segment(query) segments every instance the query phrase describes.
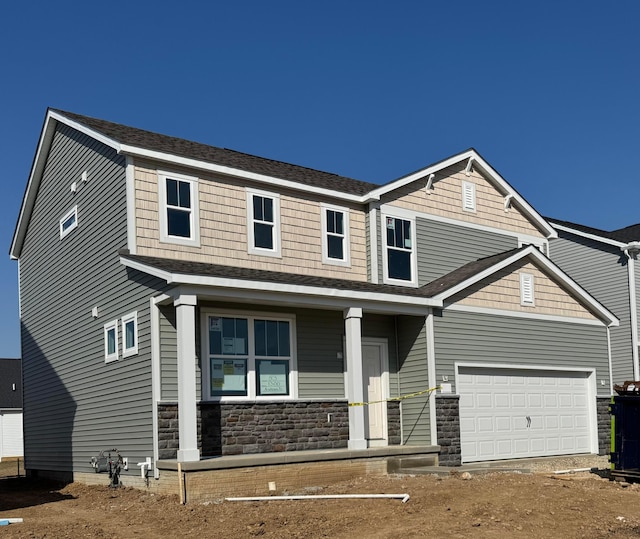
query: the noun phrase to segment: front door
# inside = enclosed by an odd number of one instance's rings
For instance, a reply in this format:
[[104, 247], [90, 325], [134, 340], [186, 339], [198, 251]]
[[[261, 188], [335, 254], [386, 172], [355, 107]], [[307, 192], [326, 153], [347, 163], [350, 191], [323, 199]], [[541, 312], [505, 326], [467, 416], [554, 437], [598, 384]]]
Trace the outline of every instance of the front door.
[[386, 384], [386, 378], [385, 351], [382, 343], [368, 343], [363, 341], [362, 351], [363, 365], [363, 379], [366, 401], [372, 404], [365, 406], [365, 434], [370, 446], [377, 445], [387, 445], [386, 406], [387, 391]]

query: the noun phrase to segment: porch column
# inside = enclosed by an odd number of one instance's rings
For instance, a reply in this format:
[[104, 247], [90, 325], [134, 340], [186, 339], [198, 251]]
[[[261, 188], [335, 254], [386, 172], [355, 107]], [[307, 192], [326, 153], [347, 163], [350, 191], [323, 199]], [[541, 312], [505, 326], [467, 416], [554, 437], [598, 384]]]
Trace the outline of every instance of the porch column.
[[[361, 402], [365, 401], [364, 394], [363, 379], [361, 326], [362, 308], [350, 308], [344, 311], [346, 342], [347, 374], [347, 397], [349, 402]], [[364, 406], [349, 406], [349, 432], [348, 449], [367, 449], [367, 443], [365, 436], [365, 415]]]
[[176, 309], [177, 343], [178, 410], [179, 430], [179, 449], [177, 453], [177, 461], [198, 461], [200, 457], [197, 442], [196, 374], [195, 323], [195, 307], [197, 303], [196, 295], [188, 295], [182, 294], [173, 302]]

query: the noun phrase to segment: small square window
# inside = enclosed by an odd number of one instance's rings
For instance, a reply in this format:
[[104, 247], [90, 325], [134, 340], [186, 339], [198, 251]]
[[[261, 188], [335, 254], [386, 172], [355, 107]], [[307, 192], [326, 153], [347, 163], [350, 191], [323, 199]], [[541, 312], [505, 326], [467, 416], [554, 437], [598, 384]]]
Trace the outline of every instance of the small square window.
[[59, 229], [60, 239], [62, 239], [69, 233], [78, 226], [77, 210], [77, 206], [75, 206], [61, 218], [59, 222]]
[[134, 312], [122, 317], [122, 328], [123, 350], [123, 357], [127, 357], [138, 353], [138, 339], [137, 316], [137, 312]]
[[114, 320], [104, 325], [104, 340], [105, 362], [111, 362], [119, 359], [118, 346], [118, 321]]

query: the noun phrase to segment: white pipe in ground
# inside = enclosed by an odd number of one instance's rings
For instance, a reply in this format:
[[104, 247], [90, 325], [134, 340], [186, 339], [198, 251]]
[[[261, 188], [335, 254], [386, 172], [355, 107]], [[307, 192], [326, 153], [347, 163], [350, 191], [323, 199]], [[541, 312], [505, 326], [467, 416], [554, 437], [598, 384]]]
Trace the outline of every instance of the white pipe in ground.
[[410, 499], [410, 495], [406, 493], [403, 494], [363, 494], [309, 495], [272, 496], [246, 497], [229, 497], [224, 499], [227, 501], [260, 501], [283, 500], [298, 500], [321, 499], [374, 499], [376, 498], [401, 499], [404, 504]]

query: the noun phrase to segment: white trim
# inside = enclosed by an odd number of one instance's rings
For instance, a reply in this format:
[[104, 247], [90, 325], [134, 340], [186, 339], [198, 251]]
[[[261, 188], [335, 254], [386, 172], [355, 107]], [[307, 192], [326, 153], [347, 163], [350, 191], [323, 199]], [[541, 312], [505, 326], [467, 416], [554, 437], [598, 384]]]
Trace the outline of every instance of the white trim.
[[[280, 212], [280, 195], [276, 193], [253, 189], [254, 188], [246, 188], [246, 196], [247, 206], [246, 210], [247, 220], [247, 252], [251, 254], [281, 258], [281, 235]], [[273, 245], [272, 249], [261, 248], [255, 246], [254, 228], [255, 220], [253, 212], [253, 196], [257, 196], [272, 200], [273, 206], [272, 239]], [[262, 222], [269, 223], [267, 220]]]
[[127, 247], [130, 253], [134, 255], [137, 254], [136, 210], [135, 205], [136, 204], [135, 191], [135, 168], [132, 156], [126, 156], [126, 167], [125, 171], [126, 183], [126, 201], [127, 223]]
[[460, 367], [476, 368], [499, 369], [534, 371], [545, 371], [575, 373], [582, 373], [587, 375], [587, 394], [589, 417], [589, 425], [591, 452], [598, 453], [598, 442], [597, 421], [596, 398], [598, 397], [596, 376], [597, 372], [595, 368], [567, 367], [562, 367], [539, 365], [508, 364], [492, 363], [455, 362], [454, 366], [456, 389], [456, 393], [459, 394], [458, 387], [459, 371]]
[[[123, 316], [121, 320], [122, 342], [122, 357], [124, 358], [132, 356], [138, 354], [138, 332], [137, 311], [133, 312]], [[134, 333], [134, 346], [127, 348], [126, 343], [126, 327], [129, 323], [133, 323]]]
[[[348, 208], [324, 203], [321, 203], [320, 207], [321, 213], [322, 254], [322, 260], [323, 264], [327, 264], [347, 267], [351, 267], [350, 254], [350, 212]], [[328, 235], [340, 237], [338, 233], [332, 233], [328, 232], [327, 211], [332, 211], [343, 214], [343, 234], [341, 235], [343, 246], [343, 259], [330, 258], [328, 255]]]
[[609, 378], [609, 383], [610, 395], [614, 395], [614, 390], [613, 386], [614, 386], [613, 374], [612, 359], [611, 338], [610, 336], [611, 328], [607, 326], [607, 346], [608, 356]]
[[[401, 305], [442, 307], [442, 300], [412, 296], [406, 296], [373, 292], [362, 292], [336, 289], [301, 285], [282, 284], [276, 283], [217, 277], [211, 277], [167, 272], [144, 264], [121, 257], [120, 260], [123, 265], [163, 279], [169, 284], [201, 285], [208, 287], [217, 287], [245, 291], [260, 291], [317, 296], [321, 298], [343, 299], [378, 302]], [[232, 294], [237, 295], [237, 291]]]
[[369, 228], [369, 241], [370, 245], [369, 252], [370, 260], [371, 282], [375, 284], [379, 283], [378, 248], [379, 250], [378, 241], [377, 229], [378, 222], [377, 215], [378, 205], [371, 203], [368, 208]]
[[[104, 355], [105, 363], [116, 361], [119, 359], [119, 350], [118, 327], [118, 319], [106, 323], [103, 327]], [[115, 343], [115, 351], [110, 354], [108, 350], [108, 333], [113, 330], [114, 331]]]
[[[72, 208], [60, 218], [59, 223], [59, 236], [61, 240], [69, 234], [73, 230], [78, 227], [78, 216], [77, 205]], [[74, 218], [73, 222], [65, 229], [63, 227], [64, 223], [72, 217]]]
[[461, 206], [464, 212], [476, 213], [476, 187], [474, 183], [469, 181], [461, 181], [461, 194], [462, 202]]
[[498, 174], [476, 151], [471, 149], [454, 156], [385, 185], [368, 193], [368, 197], [377, 197], [378, 199], [385, 194], [400, 188], [406, 185], [422, 178], [427, 177], [432, 173], [436, 173], [450, 166], [471, 158], [473, 162], [474, 169], [480, 169], [488, 178], [491, 181], [498, 186], [503, 193], [513, 195], [512, 203], [516, 202], [525, 215], [547, 233], [547, 238], [556, 238], [557, 234], [553, 227], [510, 186], [507, 181]]
[[469, 228], [476, 230], [498, 234], [517, 238], [520, 246], [529, 244], [544, 245], [548, 245], [548, 240], [541, 236], [535, 236], [526, 234], [511, 230], [503, 229], [447, 217], [411, 210], [387, 204], [385, 204], [380, 207], [383, 212], [388, 212], [396, 214], [402, 217], [429, 220]]
[[160, 303], [169, 299], [166, 295], [159, 296], [150, 298], [151, 361], [152, 387], [152, 417], [153, 439], [153, 450], [154, 478], [159, 480], [159, 471], [156, 464], [159, 459], [158, 411], [158, 403], [162, 401], [161, 388], [160, 341], [160, 324], [159, 319], [160, 315], [159, 306]]
[[520, 286], [520, 304], [523, 306], [535, 306], [535, 284], [534, 275], [526, 272], [521, 272], [519, 276]]
[[[159, 212], [160, 236], [160, 242], [196, 247], [200, 247], [199, 214], [199, 181], [197, 177], [167, 171], [157, 170], [158, 182]], [[190, 203], [189, 214], [190, 236], [186, 237], [169, 235], [168, 228], [167, 212], [169, 208], [167, 201], [166, 188], [166, 184], [167, 180], [175, 180], [175, 181], [189, 184], [190, 192]]]
[[[438, 385], [436, 377], [435, 335], [434, 318], [433, 309], [430, 308], [425, 320], [426, 330], [426, 344], [427, 362], [428, 386], [435, 387]], [[438, 445], [437, 432], [437, 424], [435, 394], [429, 398], [430, 429], [431, 445]]]
[[598, 319], [586, 319], [582, 318], [543, 314], [539, 314], [532, 312], [513, 311], [461, 304], [451, 304], [444, 307], [446, 311], [454, 311], [475, 313], [499, 316], [503, 316], [541, 320], [547, 321], [571, 323], [585, 325], [596, 326], [600, 327], [604, 325], [602, 321]]
[[[229, 309], [201, 308], [201, 346], [203, 351], [202, 372], [202, 392], [201, 399], [205, 402], [228, 402], [249, 401], [253, 402], [270, 401], [290, 401], [298, 399], [297, 327], [296, 322], [296, 315], [291, 313], [279, 313], [268, 311]], [[209, 317], [218, 315], [222, 317], [235, 317], [247, 319], [248, 330], [247, 357], [247, 394], [242, 396], [211, 396], [210, 356], [209, 351]], [[255, 352], [255, 333], [251, 323], [257, 319], [266, 320], [289, 321], [290, 342], [289, 395], [257, 395], [257, 358]], [[273, 357], [274, 360], [283, 358]], [[230, 360], [235, 356], [229, 356]]]
[[625, 247], [628, 243], [621, 242], [578, 230], [572, 228], [565, 225], [558, 224], [553, 221], [548, 221], [552, 226], [557, 229], [563, 231], [592, 240], [621, 248]]
[[[386, 284], [398, 285], [410, 287], [418, 287], [417, 264], [416, 233], [416, 223], [415, 218], [408, 218], [395, 213], [391, 213], [381, 212], [380, 226], [381, 228], [381, 237], [383, 260], [383, 283]], [[386, 235], [387, 226], [386, 219], [398, 219], [410, 222], [411, 238], [410, 236], [411, 245], [410, 252], [405, 248], [401, 251], [410, 253], [410, 262], [411, 280], [405, 280], [390, 278], [388, 272], [388, 253], [389, 247], [387, 246]], [[393, 249], [399, 250], [397, 247]]]
[[615, 326], [619, 325], [619, 320], [586, 291], [551, 261], [546, 257], [534, 246], [528, 246], [522, 250], [451, 288], [441, 293], [434, 296], [433, 299], [445, 300], [472, 285], [502, 269], [528, 256], [532, 257], [536, 262], [557, 279], [559, 285], [574, 294], [577, 300], [586, 305], [591, 312], [596, 313], [603, 319], [607, 319], [607, 325]]

